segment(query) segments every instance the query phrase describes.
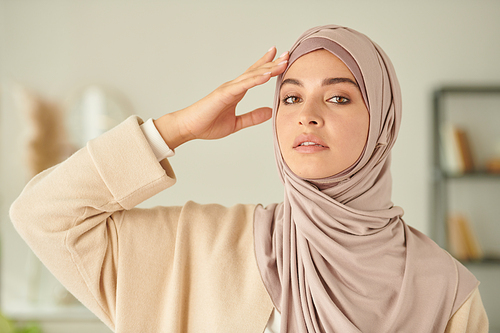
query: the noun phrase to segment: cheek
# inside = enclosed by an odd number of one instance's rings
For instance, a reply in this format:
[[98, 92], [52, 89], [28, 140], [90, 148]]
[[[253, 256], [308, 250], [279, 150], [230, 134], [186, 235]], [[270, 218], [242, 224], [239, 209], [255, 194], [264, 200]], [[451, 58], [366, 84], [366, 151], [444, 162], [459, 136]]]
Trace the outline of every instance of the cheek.
[[287, 134], [286, 128], [285, 121], [280, 113], [278, 108], [276, 119], [276, 133], [278, 142], [280, 149], [281, 150], [282, 150], [284, 141], [286, 140], [286, 132]]
[[369, 118], [367, 110], [365, 113], [358, 117], [351, 123], [349, 127], [350, 137], [352, 138], [351, 142], [351, 146], [353, 150], [360, 154], [365, 145], [367, 140], [369, 128]]
[[290, 120], [285, 116], [279, 114], [279, 108], [278, 113], [276, 117], [276, 132], [277, 140], [280, 152], [282, 157], [284, 161], [289, 167], [291, 162], [293, 165], [292, 152], [292, 148], [294, 139], [295, 139], [292, 133], [290, 125]]
[[358, 127], [360, 132], [360, 139], [363, 143], [363, 148], [368, 138], [369, 127], [370, 125], [370, 119], [368, 111], [366, 111]]
[[336, 118], [331, 124], [330, 132], [332, 133], [332, 139], [338, 143], [338, 148], [346, 157], [350, 158], [355, 154], [357, 159], [364, 148], [368, 136], [369, 124], [369, 117], [367, 112], [358, 114], [352, 117], [342, 118]]

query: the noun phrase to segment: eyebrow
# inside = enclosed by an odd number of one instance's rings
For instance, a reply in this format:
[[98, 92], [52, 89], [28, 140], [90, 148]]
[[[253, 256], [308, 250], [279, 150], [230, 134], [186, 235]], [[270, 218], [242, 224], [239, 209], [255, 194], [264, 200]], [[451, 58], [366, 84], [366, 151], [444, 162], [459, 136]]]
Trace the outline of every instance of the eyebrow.
[[[354, 81], [352, 79], [348, 78], [338, 77], [340, 78], [328, 78], [323, 80], [322, 85], [323, 86], [332, 85], [340, 83], [349, 83], [353, 85], [357, 88], [359, 89], [359, 88], [358, 84]], [[303, 85], [301, 81], [296, 79], [286, 79], [282, 82], [281, 86], [288, 84], [297, 85], [295, 86], [303, 87]]]

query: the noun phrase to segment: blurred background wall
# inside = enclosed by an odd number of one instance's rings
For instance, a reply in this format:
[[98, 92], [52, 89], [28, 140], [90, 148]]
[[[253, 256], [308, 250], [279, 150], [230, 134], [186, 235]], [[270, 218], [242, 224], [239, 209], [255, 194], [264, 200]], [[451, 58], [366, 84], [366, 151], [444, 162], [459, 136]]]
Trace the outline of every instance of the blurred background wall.
[[[26, 293], [26, 262], [29, 252], [11, 226], [7, 209], [28, 180], [23, 151], [27, 119], [16, 108], [12, 95], [16, 86], [26, 87], [61, 105], [64, 110], [71, 110], [79, 93], [88, 85], [98, 85], [113, 91], [129, 113], [136, 114], [145, 119], [180, 109], [203, 97], [219, 85], [238, 76], [273, 45], [277, 46], [279, 54], [288, 49], [303, 31], [314, 26], [331, 23], [349, 26], [366, 34], [379, 44], [391, 58], [398, 74], [403, 94], [403, 121], [398, 141], [393, 151], [393, 202], [405, 209], [405, 222], [426, 233], [430, 230], [429, 222], [431, 106], [431, 92], [439, 85], [449, 83], [500, 83], [500, 1], [431, 0], [409, 1], [383, 0], [308, 0], [196, 1], [114, 0], [56, 1], [0, 0], [0, 77], [1, 175], [2, 307], [7, 308]], [[178, 177], [177, 186], [143, 203], [144, 208], [160, 204], [177, 205], [192, 200], [203, 203], [216, 202], [229, 205], [239, 202], [268, 204], [282, 199], [282, 188], [276, 172], [271, 142], [270, 122], [260, 126], [242, 131], [226, 139], [209, 142], [191, 142], [179, 148], [171, 162]], [[271, 106], [275, 80], [248, 93], [238, 109], [242, 112], [264, 105]]]

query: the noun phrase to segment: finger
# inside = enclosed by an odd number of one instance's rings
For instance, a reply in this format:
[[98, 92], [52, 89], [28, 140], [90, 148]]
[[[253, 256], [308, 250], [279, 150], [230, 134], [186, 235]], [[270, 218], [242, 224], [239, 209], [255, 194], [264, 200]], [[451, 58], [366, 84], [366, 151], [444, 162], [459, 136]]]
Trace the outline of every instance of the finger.
[[284, 61], [288, 61], [289, 57], [289, 53], [290, 52], [286, 51], [277, 58], [273, 60], [274, 59], [271, 59], [267, 62], [260, 64], [260, 66], [253, 66], [248, 69], [244, 72], [243, 76], [245, 74], [251, 73], [262, 68], [272, 68], [272, 67], [277, 65]]
[[267, 63], [261, 67], [253, 69], [252, 71], [248, 71], [244, 73], [232, 81], [228, 82], [228, 84], [238, 83], [253, 77], [263, 75], [269, 75], [272, 77], [281, 74], [286, 68], [288, 61], [288, 57], [289, 57], [288, 53], [284, 53], [282, 57], [276, 59], [275, 61]]
[[[238, 82], [243, 80], [254, 75], [260, 75], [264, 73], [271, 72], [276, 72], [276, 70], [286, 69], [282, 65], [286, 64], [289, 58], [289, 53], [287, 51], [273, 61], [265, 63], [259, 67], [257, 67], [248, 70], [238, 77], [232, 81], [234, 82]], [[274, 76], [276, 75], [271, 75]]]
[[270, 119], [272, 115], [272, 109], [268, 107], [263, 107], [254, 110], [245, 114], [237, 116], [236, 122], [235, 131], [238, 131], [242, 129], [260, 124]]
[[264, 64], [272, 61], [276, 55], [277, 52], [276, 47], [271, 47], [260, 59], [247, 69], [247, 71], [257, 68], [263, 65]]
[[287, 65], [287, 61], [283, 61], [283, 62], [270, 68], [262, 68], [253, 72], [252, 75], [246, 75], [241, 77], [222, 86], [221, 87], [221, 92], [229, 94], [233, 98], [237, 96], [244, 94], [250, 89], [259, 85], [261, 85], [269, 81], [271, 77], [281, 74], [285, 70]]

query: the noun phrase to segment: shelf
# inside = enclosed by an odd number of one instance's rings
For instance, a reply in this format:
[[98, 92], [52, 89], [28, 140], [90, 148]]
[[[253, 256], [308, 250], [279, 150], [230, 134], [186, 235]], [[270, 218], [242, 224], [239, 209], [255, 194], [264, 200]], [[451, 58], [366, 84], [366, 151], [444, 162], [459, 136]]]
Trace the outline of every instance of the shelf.
[[500, 173], [494, 173], [483, 171], [479, 171], [463, 173], [449, 173], [445, 171], [439, 170], [441, 169], [436, 169], [434, 173], [434, 181], [439, 182], [445, 180], [463, 180], [478, 179], [476, 180], [483, 179], [500, 179]]
[[478, 260], [473, 260], [459, 261], [464, 265], [482, 265], [486, 264], [493, 265], [500, 265], [500, 257], [485, 257], [485, 258]]
[[45, 304], [41, 303], [37, 304], [33, 304], [25, 301], [15, 301], [3, 306], [2, 311], [7, 317], [15, 321], [37, 321], [41, 322], [46, 321], [98, 321], [97, 317], [81, 304], [77, 304], [65, 306], [50, 304]]
[[443, 178], [450, 179], [492, 179], [496, 178], [500, 179], [500, 173], [494, 173], [483, 171], [477, 171], [475, 172], [471, 172], [459, 174], [452, 174], [444, 172], [440, 174], [442, 174]]
[[496, 85], [457, 85], [453, 86], [452, 85], [443, 87], [435, 91], [435, 95], [438, 99], [442, 94], [450, 93], [465, 94], [496, 94], [500, 93], [500, 86]]

